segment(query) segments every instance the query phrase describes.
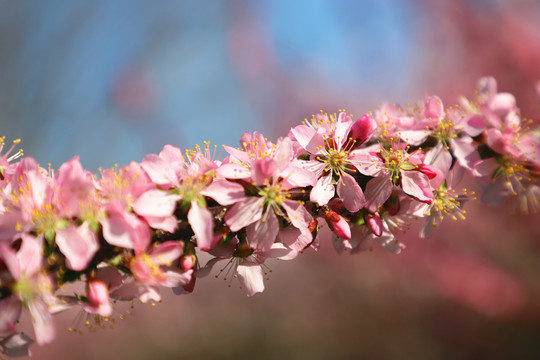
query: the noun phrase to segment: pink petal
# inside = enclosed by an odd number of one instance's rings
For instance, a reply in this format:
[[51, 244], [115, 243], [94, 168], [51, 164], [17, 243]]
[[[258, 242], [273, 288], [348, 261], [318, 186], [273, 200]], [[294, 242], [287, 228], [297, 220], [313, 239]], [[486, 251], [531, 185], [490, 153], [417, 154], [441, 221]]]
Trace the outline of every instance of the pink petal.
[[195, 200], [191, 202], [191, 207], [188, 213], [188, 220], [196, 237], [197, 241], [197, 245], [203, 250], [209, 250], [213, 245], [213, 217], [210, 211], [207, 209], [198, 205]]
[[20, 271], [25, 274], [29, 276], [37, 273], [41, 271], [42, 261], [42, 238], [40, 237], [36, 238], [29, 234], [23, 233], [21, 237], [23, 241], [21, 247], [17, 253], [17, 257], [19, 261], [20, 267]]
[[184, 160], [182, 152], [180, 148], [173, 146], [168, 144], [164, 146], [162, 150], [159, 154], [159, 157], [163, 159], [167, 163], [169, 168], [176, 174], [180, 174], [184, 168]]
[[[279, 238], [282, 243], [289, 249], [299, 252], [303, 250], [308, 245], [313, 242], [313, 236], [309, 230], [303, 229], [302, 230], [292, 226], [287, 227], [279, 230]], [[280, 243], [274, 243], [275, 246]], [[274, 255], [270, 257], [275, 257]]]
[[486, 127], [486, 121], [483, 115], [469, 115], [466, 119], [464, 126], [464, 132], [468, 135], [472, 137], [475, 137], [479, 135], [483, 132]]
[[340, 152], [348, 138], [348, 135], [350, 131], [352, 124], [352, 119], [347, 115], [342, 112], [338, 115], [338, 119], [336, 123], [334, 135], [334, 139], [337, 145], [337, 148]]
[[237, 272], [238, 278], [242, 285], [246, 290], [248, 296], [252, 296], [256, 293], [261, 292], [265, 289], [263, 280], [264, 278], [264, 274], [262, 269], [260, 265], [250, 264], [244, 265], [238, 265]]
[[160, 157], [154, 154], [150, 154], [145, 156], [143, 160], [140, 164], [141, 167], [147, 174], [154, 183], [161, 186], [173, 186], [177, 181], [177, 176], [174, 167], [172, 166]]
[[100, 221], [103, 228], [103, 235], [106, 241], [110, 244], [116, 246], [143, 251], [148, 247], [151, 239], [151, 234], [148, 225], [136, 216], [121, 209], [118, 204], [110, 203], [108, 207], [108, 217]]
[[48, 309], [48, 307], [39, 297], [35, 297], [30, 301], [28, 303], [28, 308], [32, 318], [32, 321], [36, 338], [36, 344], [41, 345], [51, 343], [55, 337], [56, 333], [54, 325], [52, 321], [52, 317]]
[[248, 164], [250, 164], [251, 160], [247, 151], [240, 150], [229, 146], [224, 146], [224, 148], [231, 156], [235, 158], [235, 160]]
[[324, 169], [328, 166], [324, 163], [316, 160], [312, 160], [308, 161], [301, 161], [301, 164], [302, 168], [309, 172], [310, 172], [317, 178], [318, 178], [325, 173], [323, 173]]
[[430, 134], [430, 132], [426, 130], [409, 130], [405, 131], [401, 131], [399, 136], [402, 140], [406, 142], [410, 145], [415, 146], [421, 145], [427, 138]]
[[265, 183], [265, 180], [269, 180], [273, 176], [276, 171], [278, 167], [277, 161], [272, 158], [264, 157], [263, 159], [257, 160], [252, 163], [252, 178], [257, 184], [261, 185]]
[[401, 184], [404, 192], [420, 201], [432, 202], [433, 197], [433, 190], [426, 175], [418, 171], [401, 171]]
[[378, 176], [384, 168], [384, 165], [379, 157], [375, 153], [362, 150], [357, 150], [350, 155], [348, 160], [364, 175], [371, 176]]
[[323, 144], [322, 137], [317, 138], [321, 144], [310, 143], [314, 138], [316, 134], [316, 130], [308, 126], [304, 125], [300, 125], [291, 129], [291, 132], [298, 143], [306, 150], [311, 153], [315, 153], [318, 151], [317, 148], [318, 146]]
[[453, 153], [460, 165], [467, 169], [471, 170], [473, 164], [480, 160], [480, 157], [475, 147], [471, 138], [467, 136], [462, 137], [449, 140], [452, 148]]
[[22, 217], [23, 216], [22, 212], [15, 209], [11, 209], [7, 212], [0, 213], [0, 242], [7, 240], [11, 240], [18, 232], [16, 229], [17, 223], [21, 223], [24, 221]]
[[67, 217], [78, 216], [80, 204], [85, 201], [86, 201], [90, 193], [94, 189], [93, 180], [91, 173], [83, 169], [78, 156], [76, 156], [67, 162], [61, 165], [56, 174], [55, 202], [63, 214]]
[[420, 234], [420, 238], [425, 239], [430, 238], [433, 233], [436, 228], [436, 227], [441, 221], [440, 216], [438, 213], [434, 212], [432, 214], [427, 217], [425, 221]]
[[442, 101], [439, 97], [435, 96], [430, 96], [427, 100], [425, 104], [424, 117], [430, 120], [434, 120], [435, 123], [440, 120], [444, 117], [444, 109]]
[[473, 175], [477, 176], [486, 177], [490, 177], [492, 176], [499, 165], [495, 158], [489, 158], [488, 159], [480, 160], [475, 163], [473, 169], [474, 167]]
[[427, 164], [435, 167], [438, 169], [445, 175], [447, 174], [451, 166], [452, 162], [452, 157], [449, 151], [448, 151], [443, 143], [439, 142], [435, 147], [431, 149], [427, 152], [424, 160], [425, 164]]
[[151, 258], [154, 263], [160, 265], [169, 264], [173, 262], [178, 259], [182, 255], [184, 248], [183, 243], [178, 241], [166, 241], [151, 249], [149, 253]]
[[493, 158], [487, 158], [489, 159], [480, 160], [476, 162], [473, 166], [473, 170], [472, 174], [477, 177], [490, 177], [492, 176], [499, 165], [495, 159]]
[[78, 227], [71, 225], [64, 229], [57, 230], [55, 240], [60, 250], [66, 257], [66, 264], [68, 268], [76, 271], [80, 271], [85, 269], [99, 249], [99, 243], [96, 235], [90, 228], [89, 223], [85, 222]]
[[274, 243], [271, 249], [265, 254], [270, 258], [276, 258], [282, 260], [290, 260], [296, 258], [299, 252], [299, 251], [294, 250], [284, 246], [283, 244], [279, 243]]
[[353, 213], [358, 211], [363, 208], [366, 204], [366, 200], [363, 192], [361, 188], [356, 181], [351, 175], [345, 173], [338, 179], [337, 189], [338, 197], [342, 200], [344, 205], [347, 210]]
[[301, 230], [303, 229], [307, 229], [313, 218], [310, 212], [308, 212], [304, 206], [300, 203], [290, 200], [288, 200], [281, 204], [287, 213], [288, 219], [292, 224], [292, 225]]
[[491, 98], [488, 103], [488, 107], [493, 111], [499, 114], [503, 114], [507, 112], [516, 108], [516, 99], [512, 94], [508, 93], [498, 93]]
[[277, 168], [281, 170], [290, 165], [290, 163], [294, 153], [291, 139], [287, 137], [280, 139], [278, 144], [278, 148], [277, 152], [274, 157], [277, 164]]
[[221, 178], [230, 179], [243, 179], [251, 177], [251, 170], [243, 165], [236, 163], [223, 163], [220, 167], [216, 169], [216, 176]]
[[178, 225], [178, 219], [173, 215], [166, 217], [162, 217], [144, 216], [144, 218], [148, 224], [151, 228], [156, 229], [162, 230], [173, 234], [176, 230]]
[[328, 204], [329, 200], [335, 195], [335, 188], [332, 182], [332, 177], [330, 172], [328, 175], [320, 177], [316, 184], [312, 189], [310, 193], [310, 201], [314, 202], [320, 205], [320, 206]]
[[250, 197], [245, 201], [236, 203], [225, 215], [225, 222], [233, 232], [239, 231], [241, 229], [252, 223], [261, 219], [264, 201], [264, 198], [260, 197]]
[[140, 196], [138, 198], [132, 205], [134, 212], [141, 216], [162, 217], [167, 217], [172, 215], [176, 208], [177, 201], [181, 199], [180, 196], [171, 194], [165, 191], [154, 189], [145, 192]]
[[262, 219], [253, 223], [247, 227], [247, 236], [250, 247], [262, 251], [266, 251], [270, 249], [276, 238], [278, 234], [279, 228], [279, 224], [277, 218], [272, 210], [267, 210]]
[[314, 173], [306, 169], [293, 166], [289, 166], [280, 174], [284, 179], [282, 187], [284, 189], [288, 189], [298, 187], [305, 187], [314, 185], [316, 181], [316, 177]]
[[165, 277], [165, 281], [160, 285], [167, 287], [172, 287], [170, 288], [182, 286], [189, 284], [192, 279], [193, 275], [193, 270], [191, 269], [187, 271], [168, 270], [164, 272]]
[[375, 240], [376, 242], [387, 250], [395, 254], [399, 254], [405, 247], [405, 245], [399, 242], [392, 233], [386, 232], [384, 232], [380, 237], [376, 237]]
[[390, 196], [394, 187], [393, 183], [389, 179], [388, 175], [372, 178], [366, 185], [366, 190], [364, 194], [367, 202], [367, 207], [369, 211], [373, 212], [377, 212], [379, 208], [383, 205]]
[[202, 195], [207, 196], [216, 200], [219, 204], [224, 206], [231, 205], [246, 198], [244, 189], [242, 185], [235, 183], [223, 180], [215, 180], [206, 188], [201, 192]]

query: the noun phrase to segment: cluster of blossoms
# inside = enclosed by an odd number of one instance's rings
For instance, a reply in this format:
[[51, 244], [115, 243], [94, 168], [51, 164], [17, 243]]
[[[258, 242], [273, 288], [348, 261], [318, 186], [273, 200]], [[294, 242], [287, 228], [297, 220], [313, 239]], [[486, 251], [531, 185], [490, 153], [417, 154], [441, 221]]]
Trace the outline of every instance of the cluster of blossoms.
[[[209, 145], [184, 152], [168, 144], [158, 155], [147, 155], [141, 162], [102, 170], [98, 176], [84, 169], [76, 156], [54, 171], [40, 167], [34, 159], [3, 151], [4, 139], [0, 148], [0, 352], [11, 356], [26, 355], [32, 339], [16, 329], [23, 308], [30, 313], [37, 344], [50, 343], [56, 335], [51, 314], [67, 308], [80, 307], [85, 325], [91, 328], [108, 322], [118, 301], [159, 302], [162, 287], [170, 288], [177, 294], [193, 292], [196, 279], [212, 272], [215, 263], [225, 264], [216, 276], [233, 279], [250, 295], [263, 291], [268, 259], [290, 260], [306, 249], [319, 247], [319, 228], [327, 226], [333, 234], [333, 243], [337, 251], [354, 253], [380, 246], [397, 254], [406, 247], [397, 238], [415, 218], [423, 222], [419, 236], [427, 238], [444, 218], [465, 219], [463, 204], [477, 195], [459, 186], [464, 174], [469, 174], [477, 185], [478, 198], [488, 203], [513, 202], [520, 211], [527, 213], [540, 209], [540, 128], [531, 129], [531, 122], [521, 118], [513, 94], [497, 92], [495, 79], [483, 78], [473, 98], [461, 98], [458, 105], [445, 108], [440, 98], [430, 95], [414, 106], [403, 107], [387, 104], [355, 120], [343, 111], [334, 114], [318, 113], [273, 143], [258, 133], [245, 133], [240, 140], [240, 148], [224, 146], [228, 155], [221, 161], [214, 158]], [[74, 290], [65, 288], [76, 281], [85, 285]]]

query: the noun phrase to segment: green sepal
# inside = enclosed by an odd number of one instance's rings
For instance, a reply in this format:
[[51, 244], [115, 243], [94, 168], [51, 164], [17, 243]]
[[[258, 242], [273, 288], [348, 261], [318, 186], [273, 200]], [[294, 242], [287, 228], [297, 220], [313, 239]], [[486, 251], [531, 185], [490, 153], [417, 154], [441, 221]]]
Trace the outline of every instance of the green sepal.
[[91, 219], [87, 221], [91, 229], [94, 233], [98, 233], [99, 231], [99, 225], [100, 227], [99, 221], [98, 221], [95, 219]]
[[108, 261], [108, 264], [115, 266], [119, 266], [122, 260], [122, 256], [123, 255], [119, 254]]
[[408, 171], [413, 170], [417, 168], [418, 167], [409, 162], [405, 162], [400, 165], [400, 169]]
[[56, 229], [60, 229], [61, 230], [66, 228], [71, 225], [71, 222], [68, 220], [64, 219], [60, 219], [56, 221], [55, 226]]
[[55, 237], [55, 230], [53, 229], [47, 229], [44, 234], [44, 236], [48, 244], [48, 245], [52, 246], [54, 245]]

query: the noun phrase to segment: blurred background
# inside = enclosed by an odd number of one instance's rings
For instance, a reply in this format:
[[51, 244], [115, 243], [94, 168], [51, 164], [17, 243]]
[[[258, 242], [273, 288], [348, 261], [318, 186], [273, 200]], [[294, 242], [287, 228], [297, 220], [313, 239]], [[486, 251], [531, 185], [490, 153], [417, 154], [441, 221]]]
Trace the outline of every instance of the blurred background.
[[[524, 116], [539, 120], [540, 103], [533, 86], [540, 77], [540, 3], [536, 0], [354, 0], [163, 1], [0, 1], [0, 133], [10, 140], [21, 137], [25, 154], [56, 168], [76, 154], [89, 170], [141, 160], [148, 153], [158, 153], [167, 142], [185, 149], [209, 139], [214, 144], [236, 145], [243, 131], [262, 131], [270, 140], [287, 134], [288, 129], [321, 109], [333, 112], [343, 108], [359, 116], [385, 101], [404, 103], [417, 101], [428, 91], [441, 97], [446, 105], [454, 104], [458, 95], [470, 95], [479, 76], [495, 75], [500, 90], [515, 93]], [[434, 238], [425, 240], [404, 236], [408, 249], [398, 257], [376, 248], [373, 253], [336, 255], [326, 234], [319, 254], [309, 250], [292, 262], [271, 262], [272, 274], [265, 292], [248, 299], [236, 285], [230, 288], [212, 276], [198, 281], [194, 294], [175, 298], [165, 290], [163, 304], [135, 306], [135, 314], [109, 330], [78, 336], [67, 331], [78, 315], [72, 310], [57, 316], [58, 335], [54, 345], [33, 348], [34, 359], [351, 359], [540, 359], [540, 228], [537, 215], [518, 216], [505, 209], [491, 209], [477, 202], [468, 204], [469, 218], [463, 222], [444, 222]]]

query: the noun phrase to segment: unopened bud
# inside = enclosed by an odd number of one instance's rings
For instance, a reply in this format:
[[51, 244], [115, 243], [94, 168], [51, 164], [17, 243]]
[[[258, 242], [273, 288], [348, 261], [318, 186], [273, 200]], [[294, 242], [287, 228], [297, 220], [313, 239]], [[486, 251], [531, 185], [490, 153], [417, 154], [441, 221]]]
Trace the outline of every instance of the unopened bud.
[[369, 114], [365, 114], [356, 121], [352, 126], [349, 133], [349, 137], [356, 141], [355, 145], [357, 146], [363, 143], [369, 139], [375, 129], [376, 124], [374, 118]]
[[109, 302], [109, 294], [107, 285], [103, 282], [99, 280], [92, 280], [88, 282], [87, 293], [88, 300], [94, 305], [100, 305]]
[[365, 217], [367, 226], [371, 231], [372, 233], [378, 237], [381, 236], [383, 230], [383, 226], [381, 218], [379, 214], [375, 213], [376, 214], [367, 214]]
[[87, 297], [90, 303], [90, 305], [86, 308], [91, 312], [97, 313], [103, 316], [109, 316], [112, 312], [112, 306], [110, 303], [109, 290], [107, 285], [103, 282], [99, 280], [90, 280], [87, 285]]
[[341, 216], [334, 211], [330, 211], [325, 215], [325, 219], [333, 232], [339, 237], [345, 239], [351, 239], [351, 232], [350, 227], [346, 220]]
[[189, 255], [180, 257], [180, 264], [183, 271], [187, 271], [193, 268], [196, 262], [196, 256], [193, 254]]
[[423, 164], [418, 167], [418, 171], [419, 171], [426, 175], [430, 180], [436, 177], [437, 176], [437, 172], [435, 168], [429, 165]]
[[316, 219], [312, 219], [312, 220], [309, 225], [308, 228], [311, 233], [314, 233], [318, 228], [318, 221]]

